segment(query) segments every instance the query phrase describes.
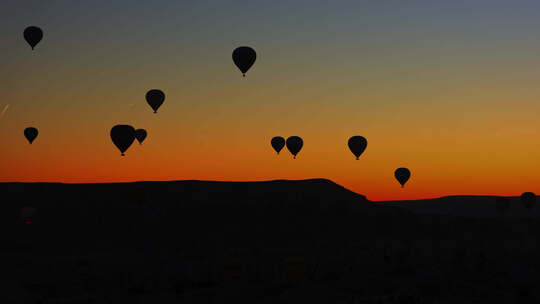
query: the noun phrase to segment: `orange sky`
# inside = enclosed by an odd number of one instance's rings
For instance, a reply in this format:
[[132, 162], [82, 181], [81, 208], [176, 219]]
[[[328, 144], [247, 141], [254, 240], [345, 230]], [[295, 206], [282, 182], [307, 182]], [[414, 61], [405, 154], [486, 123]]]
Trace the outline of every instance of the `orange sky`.
[[[525, 191], [540, 193], [540, 86], [540, 46], [530, 28], [540, 18], [526, 13], [511, 16], [478, 9], [479, 16], [464, 15], [462, 10], [448, 11], [437, 20], [408, 10], [388, 11], [387, 7], [370, 6], [360, 21], [345, 7], [326, 13], [315, 8], [268, 6], [269, 12], [240, 22], [233, 11], [224, 10], [207, 23], [200, 7], [191, 7], [189, 12], [203, 19], [175, 19], [176, 7], [147, 15], [147, 19], [129, 19], [128, 15], [137, 13], [137, 7], [125, 12], [127, 20], [115, 18], [123, 10], [120, 4], [106, 16], [100, 7], [89, 9], [70, 7], [70, 13], [60, 14], [51, 8], [34, 15], [15, 9], [11, 20], [3, 20], [2, 38], [8, 47], [3, 52], [0, 80], [5, 86], [0, 108], [10, 105], [0, 121], [0, 181], [112, 182], [117, 181], [198, 179], [209, 180], [252, 180], [328, 178], [373, 200], [425, 198], [461, 194], [518, 195]], [[123, 159], [108, 137], [111, 126], [122, 123], [149, 130], [144, 145], [133, 144]], [[231, 51], [239, 45], [251, 45], [258, 53], [257, 61], [245, 79], [232, 63]], [[278, 157], [269, 145], [272, 136], [302, 136], [305, 145], [295, 161], [285, 149]], [[33, 53], [20, 36], [27, 23], [41, 25], [46, 35]], [[347, 147], [347, 139], [355, 134], [367, 137], [369, 147], [357, 162]], [[143, 99], [147, 90], [154, 88], [162, 89], [168, 97], [156, 115]], [[413, 175], [403, 190], [392, 175], [401, 166], [409, 168]], [[35, 125], [41, 133], [31, 147], [23, 137], [23, 128]], [[137, 32], [124, 24], [136, 20]], [[376, 18], [391, 13], [393, 18]], [[91, 25], [92, 17], [101, 22]]]

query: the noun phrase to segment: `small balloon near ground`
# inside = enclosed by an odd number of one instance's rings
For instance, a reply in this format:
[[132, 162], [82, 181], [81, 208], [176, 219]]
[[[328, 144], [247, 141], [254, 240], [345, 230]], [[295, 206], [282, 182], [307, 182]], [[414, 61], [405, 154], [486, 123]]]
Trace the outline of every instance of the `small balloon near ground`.
[[396, 179], [400, 184], [402, 189], [409, 179], [411, 175], [411, 173], [409, 169], [405, 168], [399, 168], [395, 170], [394, 174]]

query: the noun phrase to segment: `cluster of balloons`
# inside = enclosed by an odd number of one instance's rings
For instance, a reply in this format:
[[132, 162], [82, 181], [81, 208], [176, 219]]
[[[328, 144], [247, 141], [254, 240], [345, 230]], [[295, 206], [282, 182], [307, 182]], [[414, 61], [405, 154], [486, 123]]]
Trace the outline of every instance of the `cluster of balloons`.
[[[131, 146], [135, 139], [141, 144], [146, 139], [147, 135], [147, 131], [144, 129], [136, 129], [129, 125], [115, 125], [110, 132], [110, 136], [114, 144], [120, 151], [122, 156], [125, 156], [125, 153], [130, 146]], [[152, 109], [156, 113], [165, 100], [165, 96], [164, 92], [158, 89], [151, 89], [146, 93], [145, 98], [148, 104]]]
[[[135, 130], [132, 126], [126, 125], [115, 125], [109, 133], [114, 144], [121, 152], [122, 157], [136, 138], [141, 145], [148, 133], [143, 129], [139, 129]], [[232, 57], [234, 63], [242, 73], [243, 77], [256, 61], [257, 55], [253, 48], [246, 46], [242, 46], [233, 50]], [[297, 136], [290, 136], [286, 141], [283, 137], [277, 136], [271, 139], [271, 145], [278, 154], [285, 145], [295, 159], [303, 146], [303, 139]], [[164, 92], [158, 89], [152, 89], [147, 92], [145, 97], [148, 104], [152, 109], [156, 113], [165, 100], [165, 96]], [[43, 37], [43, 33], [42, 29], [36, 26], [28, 26], [23, 33], [24, 38], [33, 50]], [[361, 136], [352, 136], [348, 141], [348, 146], [351, 151], [358, 160], [367, 147], [367, 140]], [[396, 180], [404, 187], [405, 183], [409, 180], [411, 173], [409, 169], [405, 168], [397, 168], [394, 173]], [[24, 130], [24, 135], [31, 145], [38, 135], [38, 130], [34, 127], [29, 127]], [[528, 208], [532, 208], [531, 197], [528, 193], [526, 198], [522, 198]]]
[[[114, 144], [121, 152], [124, 157], [125, 153], [136, 138], [141, 145], [148, 133], [143, 129], [136, 130], [132, 127], [128, 125], [116, 125], [111, 129], [110, 134], [112, 140]], [[257, 56], [255, 50], [250, 47], [242, 46], [235, 49], [232, 54], [232, 58], [234, 63], [242, 73], [244, 77], [247, 72], [253, 65]], [[165, 96], [164, 92], [158, 89], [152, 89], [147, 92], [145, 97], [148, 104], [156, 114], [165, 100]], [[43, 38], [43, 33], [42, 29], [36, 26], [28, 26], [23, 33], [23, 37], [33, 50]], [[24, 134], [26, 138], [31, 144], [36, 138], [38, 134], [38, 130], [34, 127], [29, 127], [24, 130]], [[291, 143], [291, 148], [295, 156], [299, 151], [302, 146], [298, 147], [298, 143], [293, 140]]]
[[[116, 125], [111, 129], [110, 134], [112, 140], [115, 146], [121, 151], [121, 155], [125, 157], [125, 152], [131, 145], [136, 138], [141, 143], [146, 138], [147, 134], [144, 129], [135, 130], [132, 126], [126, 125]], [[243, 46], [236, 48], [233, 52], [232, 57], [235, 64], [243, 74], [244, 78], [246, 72], [252, 67], [256, 59], [256, 52], [250, 47]], [[165, 93], [158, 89], [151, 89], [146, 94], [145, 98], [148, 104], [156, 114], [165, 100]], [[302, 144], [302, 140], [298, 137], [292, 139], [290, 145], [288, 141], [287, 145], [289, 149], [294, 156], [300, 151]], [[300, 139], [300, 143], [298, 145], [298, 141], [296, 138]]]
[[303, 146], [303, 139], [297, 136], [292, 136], [288, 138], [286, 141], [283, 137], [279, 136], [276, 136], [271, 139], [271, 145], [277, 153], [278, 154], [283, 148], [286, 144], [288, 151], [292, 154], [294, 159], [296, 159], [297, 154], [299, 153]]
[[129, 125], [115, 125], [110, 132], [110, 136], [114, 144], [120, 151], [122, 156], [125, 156], [124, 152], [125, 153], [130, 146], [131, 146], [135, 139], [141, 144], [145, 139], [147, 137], [147, 133], [145, 129], [136, 129]]
[[[303, 141], [300, 137], [296, 136], [291, 136], [286, 140], [280, 136], [276, 136], [271, 139], [271, 145], [278, 155], [285, 145], [294, 158], [296, 158], [296, 156], [301, 149], [303, 145]], [[362, 136], [351, 136], [348, 141], [348, 146], [351, 151], [358, 161], [359, 158], [367, 148], [367, 140]], [[406, 168], [399, 168], [395, 170], [394, 175], [397, 181], [401, 184], [402, 188], [409, 179], [411, 175], [410, 170]]]
[[[348, 141], [348, 146], [349, 148], [356, 158], [357, 161], [361, 155], [367, 147], [367, 141], [364, 137], [360, 136], [352, 136]], [[396, 179], [401, 185], [402, 189], [405, 184], [409, 179], [411, 175], [410, 170], [406, 168], [399, 168], [395, 170], [394, 175]]]

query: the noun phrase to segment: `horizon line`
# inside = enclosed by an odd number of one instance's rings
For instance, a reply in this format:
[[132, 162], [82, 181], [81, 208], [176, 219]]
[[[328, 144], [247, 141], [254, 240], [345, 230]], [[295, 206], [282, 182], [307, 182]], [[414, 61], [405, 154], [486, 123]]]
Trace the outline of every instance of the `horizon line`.
[[253, 183], [276, 182], [282, 181], [289, 182], [316, 181], [325, 181], [330, 182], [347, 190], [353, 193], [366, 198], [366, 200], [377, 203], [402, 203], [449, 198], [463, 198], [486, 197], [519, 198], [519, 195], [513, 196], [505, 196], [490, 194], [469, 194], [449, 195], [445, 195], [433, 197], [414, 199], [379, 200], [369, 200], [366, 195], [357, 192], [350, 189], [327, 178], [309, 178], [305, 179], [280, 179], [258, 180], [243, 180], [237, 181], [215, 180], [186, 179], [184, 180], [143, 180], [129, 181], [107, 182], [65, 182], [43, 181], [30, 182], [16, 181], [0, 182], [0, 184], [51, 184], [74, 185], [84, 185], [119, 184], [153, 183], [187, 182], [201, 182], [224, 183]]

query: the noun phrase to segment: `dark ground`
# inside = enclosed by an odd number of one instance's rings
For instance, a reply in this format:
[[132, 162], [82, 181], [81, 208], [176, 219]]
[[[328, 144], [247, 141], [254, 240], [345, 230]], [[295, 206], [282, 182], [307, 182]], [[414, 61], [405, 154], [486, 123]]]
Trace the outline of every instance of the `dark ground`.
[[[454, 197], [428, 201], [394, 203], [375, 203], [328, 180], [319, 179], [299, 181], [241, 182], [208, 182], [194, 181], [111, 184], [0, 183], [0, 239], [1, 277], [0, 298], [8, 299], [7, 303], [115, 303], [513, 303], [537, 302], [540, 297], [534, 285], [538, 278], [538, 233], [540, 226], [536, 213], [524, 210], [517, 198], [509, 199], [511, 207], [504, 212], [496, 208], [496, 197]], [[25, 224], [19, 211], [27, 205], [37, 209], [31, 224]]]

